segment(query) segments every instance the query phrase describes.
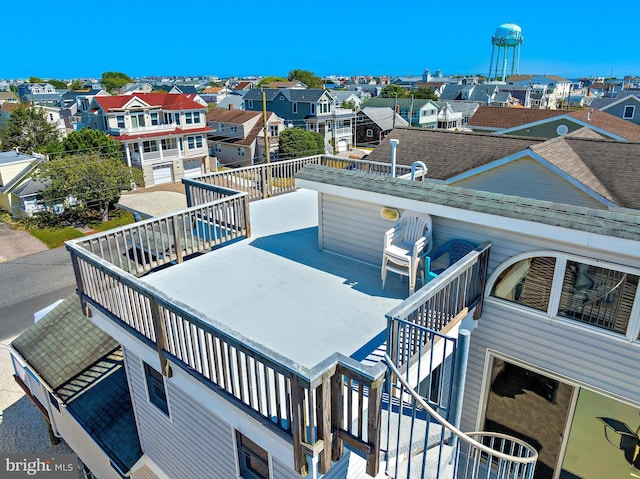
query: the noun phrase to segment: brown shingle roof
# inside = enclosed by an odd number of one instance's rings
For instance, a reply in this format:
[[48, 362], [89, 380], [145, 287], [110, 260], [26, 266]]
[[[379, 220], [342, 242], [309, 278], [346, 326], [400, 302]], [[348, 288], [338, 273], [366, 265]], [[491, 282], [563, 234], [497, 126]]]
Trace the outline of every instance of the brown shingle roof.
[[214, 122], [234, 123], [241, 124], [253, 119], [262, 115], [262, 113], [258, 111], [235, 110], [217, 109], [212, 109], [206, 114], [207, 121]]
[[563, 110], [556, 110], [519, 108], [517, 109], [505, 107], [491, 106], [479, 106], [468, 122], [468, 126], [473, 127], [484, 127], [498, 129], [507, 129], [555, 117], [567, 113]]
[[389, 163], [391, 158], [391, 147], [389, 140], [393, 138], [399, 140], [396, 155], [397, 164], [410, 165], [415, 161], [423, 161], [428, 169], [428, 177], [440, 180], [445, 180], [472, 169], [525, 150], [531, 145], [543, 142], [545, 139], [528, 138], [482, 133], [455, 132], [443, 130], [436, 130], [413, 128], [395, 128], [374, 150], [367, 158], [368, 160]]
[[592, 112], [591, 109], [583, 109], [568, 112], [568, 115], [591, 125], [622, 137], [629, 141], [637, 142], [640, 141], [640, 125], [638, 125], [605, 112], [595, 109]]

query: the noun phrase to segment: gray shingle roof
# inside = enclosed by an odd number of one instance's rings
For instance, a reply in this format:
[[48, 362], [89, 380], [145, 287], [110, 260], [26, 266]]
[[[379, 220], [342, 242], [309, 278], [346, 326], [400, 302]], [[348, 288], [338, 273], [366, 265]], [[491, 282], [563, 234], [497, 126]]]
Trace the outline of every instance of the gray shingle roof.
[[413, 128], [396, 128], [369, 154], [368, 159], [372, 161], [390, 163], [391, 155], [391, 146], [389, 140], [394, 138], [399, 140], [396, 155], [397, 163], [403, 165], [411, 165], [416, 161], [423, 161], [428, 169], [428, 177], [434, 179], [445, 180], [472, 169], [502, 158], [509, 156], [529, 148], [532, 144], [541, 143], [544, 139], [513, 137], [506, 135], [494, 135], [483, 133], [473, 133]]
[[66, 299], [59, 305], [14, 340], [11, 344], [52, 389], [58, 388], [118, 346], [117, 342], [82, 315], [79, 298], [74, 294]]
[[393, 109], [388, 107], [364, 107], [361, 111], [383, 131], [390, 130], [394, 127], [394, 121], [393, 117], [395, 116], [395, 125], [398, 127], [404, 127], [408, 126], [408, 122], [399, 115], [394, 113]]
[[584, 207], [575, 206], [463, 188], [426, 181], [420, 182], [399, 178], [395, 178], [308, 164], [296, 174], [296, 178], [393, 196], [456, 208], [576, 230], [637, 241], [640, 236], [640, 215], [634, 215]]
[[262, 101], [262, 91], [264, 89], [266, 101], [272, 101], [277, 95], [282, 94], [291, 102], [314, 102], [319, 100], [324, 93], [330, 96], [329, 92], [323, 89], [271, 89], [265, 88], [263, 89], [255, 88], [248, 91], [244, 97], [244, 100]]

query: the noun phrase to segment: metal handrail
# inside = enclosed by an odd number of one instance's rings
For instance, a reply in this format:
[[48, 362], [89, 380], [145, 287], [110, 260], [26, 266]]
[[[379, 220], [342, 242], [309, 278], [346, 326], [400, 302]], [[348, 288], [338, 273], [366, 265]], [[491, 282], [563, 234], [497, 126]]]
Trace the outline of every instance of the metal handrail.
[[[465, 433], [450, 423], [433, 409], [413, 388], [402, 376], [402, 374], [395, 366], [389, 356], [385, 354], [384, 359], [388, 367], [395, 376], [408, 391], [412, 398], [432, 417], [462, 441], [479, 450], [499, 459], [524, 464], [531, 464], [537, 461], [538, 457], [538, 452], [529, 444], [517, 438], [499, 433], [483, 432], [479, 432]], [[518, 444], [531, 452], [531, 456], [527, 457], [512, 456], [493, 449], [468, 436], [471, 434], [478, 434], [508, 439]]]

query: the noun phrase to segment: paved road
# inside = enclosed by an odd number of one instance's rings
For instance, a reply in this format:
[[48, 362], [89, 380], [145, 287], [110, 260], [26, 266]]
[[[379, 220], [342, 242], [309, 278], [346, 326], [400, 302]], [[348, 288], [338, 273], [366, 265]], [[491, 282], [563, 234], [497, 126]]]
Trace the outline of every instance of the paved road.
[[0, 342], [15, 336], [33, 324], [33, 313], [42, 309], [59, 299], [65, 298], [74, 292], [76, 284], [69, 254], [64, 247], [54, 249], [21, 257], [5, 263], [0, 263]]

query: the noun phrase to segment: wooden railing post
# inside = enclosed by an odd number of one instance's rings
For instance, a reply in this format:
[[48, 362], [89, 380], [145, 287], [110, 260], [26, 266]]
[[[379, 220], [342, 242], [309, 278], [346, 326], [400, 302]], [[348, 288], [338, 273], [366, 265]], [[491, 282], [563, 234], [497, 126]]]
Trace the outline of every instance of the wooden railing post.
[[491, 248], [487, 248], [482, 254], [482, 258], [478, 261], [479, 267], [479, 274], [480, 278], [479, 285], [479, 301], [476, 306], [473, 317], [474, 320], [478, 320], [482, 315], [484, 300], [484, 292], [486, 285], [487, 276], [489, 259], [490, 249]]
[[91, 311], [88, 304], [84, 298], [84, 289], [82, 275], [80, 269], [78, 258], [74, 251], [71, 255], [72, 265], [76, 282], [76, 289], [81, 301], [81, 308], [83, 313], [87, 318], [91, 318]]
[[317, 422], [319, 427], [318, 436], [323, 442], [323, 449], [320, 454], [318, 469], [320, 474], [326, 474], [329, 470], [331, 466], [332, 446], [333, 435], [331, 430], [332, 426], [332, 409], [331, 405], [332, 399], [331, 383], [332, 373], [327, 371], [322, 378], [320, 407], [319, 410], [320, 417]]
[[294, 469], [299, 473], [305, 477], [308, 473], [308, 466], [305, 453], [302, 444], [304, 435], [305, 423], [304, 416], [305, 414], [303, 400], [304, 394], [304, 390], [299, 384], [297, 376], [293, 375], [291, 378], [291, 405], [292, 411], [291, 424], [294, 459]]
[[246, 238], [251, 238], [251, 233], [250, 210], [250, 199], [248, 195], [246, 195], [241, 198], [244, 206], [244, 222], [245, 234]]
[[384, 376], [381, 377], [372, 382], [369, 387], [368, 406], [367, 441], [372, 449], [367, 458], [367, 474], [373, 477], [377, 475], [380, 465], [381, 417], [382, 391]]
[[165, 358], [163, 350], [168, 349], [167, 342], [166, 332], [163, 319], [163, 313], [161, 307], [156, 302], [153, 297], [148, 297], [154, 327], [155, 335], [155, 341], [159, 359], [162, 374], [169, 378], [172, 377], [172, 372], [168, 360]]
[[174, 239], [174, 246], [176, 250], [177, 262], [179, 264], [183, 262], [183, 250], [181, 242], [180, 234], [180, 230], [178, 221], [177, 216], [174, 215], [172, 218], [173, 233]]
[[343, 453], [344, 444], [338, 433], [342, 428], [344, 417], [343, 379], [343, 376], [338, 369], [331, 379], [331, 418], [333, 439], [332, 444], [331, 458], [333, 461], [337, 461], [342, 457]]

